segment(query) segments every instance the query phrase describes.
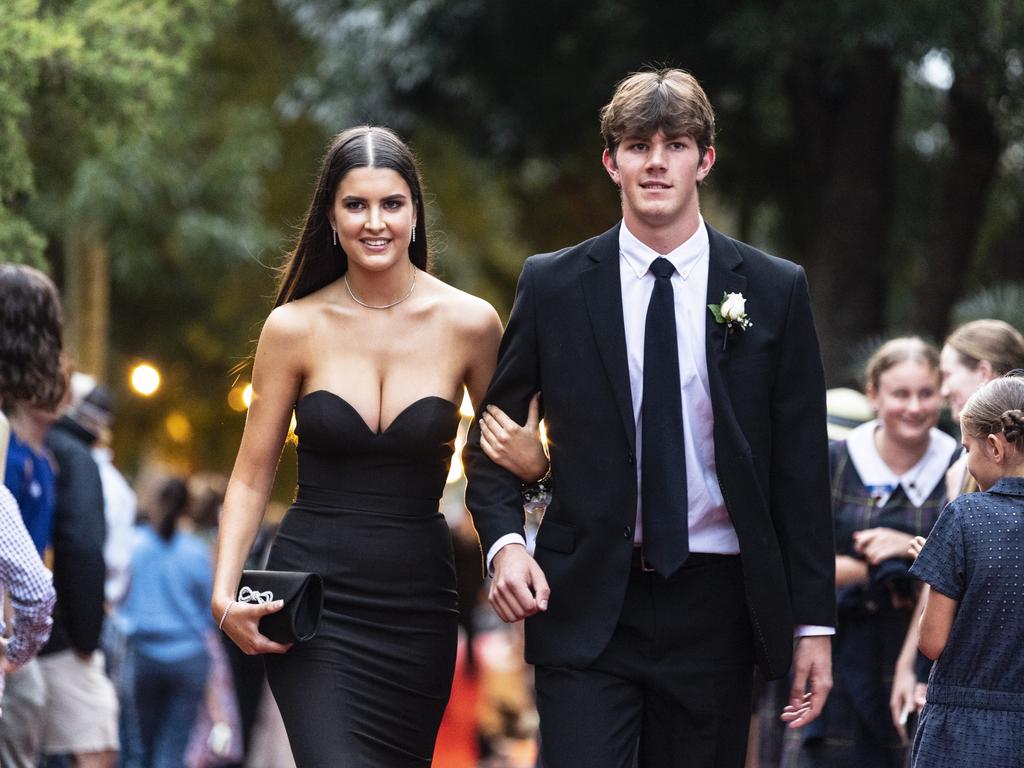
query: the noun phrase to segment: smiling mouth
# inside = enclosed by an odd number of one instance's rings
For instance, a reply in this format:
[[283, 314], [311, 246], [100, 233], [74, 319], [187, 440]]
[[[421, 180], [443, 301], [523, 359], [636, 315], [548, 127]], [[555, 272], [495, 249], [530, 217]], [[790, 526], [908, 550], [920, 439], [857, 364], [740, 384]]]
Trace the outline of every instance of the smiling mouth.
[[671, 189], [671, 185], [665, 183], [657, 182], [645, 182], [640, 185], [643, 189], [653, 191], [659, 191]]
[[385, 247], [391, 242], [390, 239], [363, 239], [362, 241], [367, 247], [376, 248], [380, 248]]

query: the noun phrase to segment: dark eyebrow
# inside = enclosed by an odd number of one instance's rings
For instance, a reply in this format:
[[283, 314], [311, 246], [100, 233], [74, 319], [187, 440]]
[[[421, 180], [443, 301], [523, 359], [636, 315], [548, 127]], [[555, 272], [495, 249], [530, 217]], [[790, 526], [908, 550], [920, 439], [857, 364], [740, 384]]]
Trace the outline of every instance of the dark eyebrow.
[[[395, 193], [397, 194], [390, 195], [383, 198], [383, 201], [400, 200], [404, 201], [408, 197], [402, 193]], [[362, 202], [366, 202], [366, 198], [353, 195], [345, 195], [342, 199], [343, 201]]]

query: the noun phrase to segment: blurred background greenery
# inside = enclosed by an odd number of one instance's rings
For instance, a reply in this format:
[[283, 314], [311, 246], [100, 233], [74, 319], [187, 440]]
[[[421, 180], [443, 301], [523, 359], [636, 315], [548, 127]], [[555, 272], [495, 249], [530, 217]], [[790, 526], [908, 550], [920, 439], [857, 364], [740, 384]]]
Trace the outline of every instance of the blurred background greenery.
[[[33, 263], [55, 276], [65, 297], [69, 343], [79, 368], [109, 382], [120, 397], [115, 452], [130, 475], [154, 460], [185, 470], [229, 471], [244, 420], [245, 362], [271, 304], [275, 271], [308, 204], [320, 154], [332, 133], [367, 120], [399, 129], [420, 154], [429, 194], [430, 238], [437, 273], [507, 312], [522, 262], [529, 254], [570, 244], [609, 228], [619, 216], [616, 194], [599, 165], [598, 111], [622, 75], [646, 65], [682, 66], [702, 80], [719, 114], [718, 162], [701, 200], [709, 224], [806, 267], [831, 386], [851, 383], [865, 342], [906, 330], [940, 340], [954, 321], [995, 315], [1024, 328], [1024, 0], [729, 0], [664, 3], [468, 0], [0, 0], [0, 259]], [[161, 371], [161, 387], [147, 399], [131, 389], [128, 371], [144, 360]], [[294, 482], [293, 462], [285, 460], [275, 494], [286, 500]]]

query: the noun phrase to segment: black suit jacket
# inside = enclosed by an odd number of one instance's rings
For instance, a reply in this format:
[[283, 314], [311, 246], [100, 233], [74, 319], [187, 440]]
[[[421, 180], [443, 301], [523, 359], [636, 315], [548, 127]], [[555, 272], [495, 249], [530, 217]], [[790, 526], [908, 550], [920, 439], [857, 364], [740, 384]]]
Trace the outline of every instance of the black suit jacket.
[[[510, 319], [501, 344], [497, 368], [486, 398], [523, 424], [532, 394], [541, 390], [553, 471], [553, 495], [537, 538], [536, 558], [551, 586], [549, 610], [526, 620], [526, 656], [532, 664], [587, 666], [603, 651], [619, 618], [630, 566], [637, 501], [634, 422], [625, 344], [617, 226], [602, 235], [560, 252], [532, 256], [524, 265]], [[753, 327], [730, 334], [723, 352], [724, 328], [708, 313], [706, 325], [707, 366], [714, 417], [715, 462], [721, 490], [739, 541], [757, 662], [768, 679], [784, 676], [791, 662], [794, 624], [835, 625], [834, 553], [830, 503], [823, 373], [803, 269], [709, 229], [710, 257], [707, 303], [719, 303], [724, 292], [743, 292]], [[502, 534], [524, 531], [520, 481], [485, 457], [479, 445], [479, 427], [474, 423], [465, 453], [468, 478], [467, 499], [485, 553]]]
[[45, 655], [71, 649], [79, 653], [90, 653], [98, 648], [104, 615], [104, 587], [106, 572], [103, 550], [106, 534], [106, 525], [101, 477], [88, 445], [94, 437], [65, 415], [50, 430], [45, 441], [58, 465], [55, 511], [51, 539], [53, 550], [53, 581], [57, 599], [53, 615], [53, 627], [49, 641], [39, 653]]

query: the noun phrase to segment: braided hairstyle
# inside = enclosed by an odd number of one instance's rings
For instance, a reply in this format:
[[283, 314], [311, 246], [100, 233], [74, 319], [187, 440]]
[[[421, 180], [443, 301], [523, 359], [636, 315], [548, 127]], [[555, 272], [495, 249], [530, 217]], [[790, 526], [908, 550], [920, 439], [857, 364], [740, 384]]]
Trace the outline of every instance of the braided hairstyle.
[[965, 433], [977, 439], [983, 439], [992, 434], [1002, 434], [1007, 441], [1020, 449], [1024, 449], [1024, 376], [1024, 372], [1014, 370], [1000, 378], [987, 383], [969, 398], [961, 413], [961, 424]]

